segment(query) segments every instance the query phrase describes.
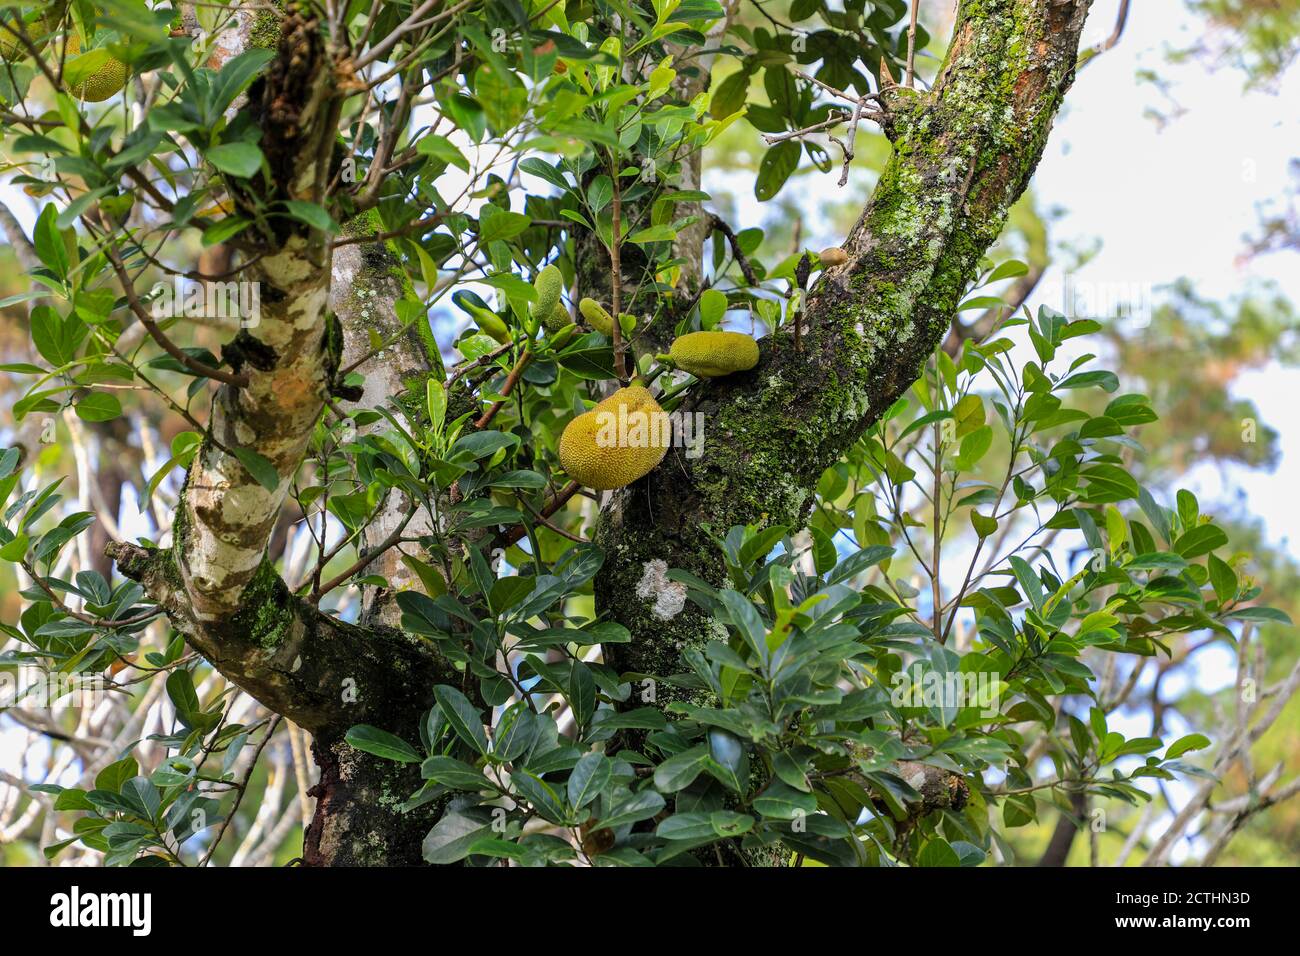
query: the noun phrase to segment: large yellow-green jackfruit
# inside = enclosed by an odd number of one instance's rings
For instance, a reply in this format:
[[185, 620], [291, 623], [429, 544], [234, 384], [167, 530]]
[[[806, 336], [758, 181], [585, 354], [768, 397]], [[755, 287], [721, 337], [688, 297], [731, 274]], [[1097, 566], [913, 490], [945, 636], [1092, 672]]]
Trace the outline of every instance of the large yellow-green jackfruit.
[[700, 378], [714, 378], [753, 368], [759, 361], [759, 348], [754, 338], [746, 334], [727, 331], [700, 331], [681, 336], [674, 341], [670, 350], [670, 356], [677, 367]]
[[671, 442], [671, 429], [668, 416], [645, 387], [634, 385], [620, 389], [591, 410], [575, 417], [566, 427], [561, 437], [559, 452], [561, 464], [570, 476], [581, 484], [596, 490], [608, 490], [625, 486], [649, 473], [662, 461]]
[[[109, 56], [97, 70], [68, 89], [73, 96], [88, 102], [102, 102], [112, 97], [122, 90], [129, 74], [129, 67], [123, 62]], [[74, 31], [67, 39], [65, 71], [74, 68], [76, 55], [80, 53], [80, 41]], [[88, 52], [86, 56], [95, 55]]]
[[[50, 4], [48, 9], [42, 14], [29, 14], [23, 18], [22, 29], [38, 52], [44, 49], [48, 42], [51, 34], [56, 28], [62, 15], [65, 4]], [[19, 38], [17, 30], [11, 24], [17, 23], [17, 14], [14, 10], [0, 11], [0, 59], [8, 61], [23, 60], [28, 54], [28, 49]]]

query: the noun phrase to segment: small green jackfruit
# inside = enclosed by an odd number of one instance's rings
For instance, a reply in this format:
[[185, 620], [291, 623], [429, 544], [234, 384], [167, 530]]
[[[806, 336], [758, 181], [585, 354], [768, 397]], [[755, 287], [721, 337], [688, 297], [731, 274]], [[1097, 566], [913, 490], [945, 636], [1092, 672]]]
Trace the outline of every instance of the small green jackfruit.
[[471, 306], [470, 310], [477, 326], [482, 332], [501, 344], [505, 344], [511, 340], [511, 334], [508, 326], [499, 316], [487, 309]]
[[568, 310], [561, 301], [557, 301], [550, 314], [549, 318], [542, 323], [549, 333], [555, 333], [562, 329], [566, 326], [572, 324], [572, 320]]
[[561, 464], [570, 477], [587, 487], [597, 490], [608, 490], [625, 486], [646, 475], [662, 461], [671, 442], [671, 428], [669, 419], [647, 388], [635, 385], [620, 389], [589, 411], [577, 416], [566, 426], [560, 440], [559, 453]]
[[753, 368], [759, 361], [759, 349], [756, 340], [747, 334], [727, 331], [702, 331], [686, 334], [674, 340], [670, 350], [670, 356], [677, 367], [700, 378], [714, 378]]
[[609, 312], [593, 299], [584, 297], [579, 303], [579, 310], [590, 326], [596, 331], [608, 337], [612, 337], [613, 331], [613, 319]]
[[532, 305], [531, 310], [532, 316], [549, 328], [557, 306], [560, 302], [563, 285], [563, 275], [557, 266], [551, 264], [542, 269], [535, 278], [533, 286], [536, 293], [536, 299]]

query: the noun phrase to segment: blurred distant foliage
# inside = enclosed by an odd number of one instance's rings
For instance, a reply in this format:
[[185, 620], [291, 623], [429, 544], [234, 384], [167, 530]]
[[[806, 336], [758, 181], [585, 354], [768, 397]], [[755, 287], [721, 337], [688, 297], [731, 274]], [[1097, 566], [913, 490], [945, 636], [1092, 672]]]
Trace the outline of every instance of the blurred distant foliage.
[[1207, 17], [1211, 28], [1191, 52], [1208, 56], [1214, 61], [1240, 68], [1249, 74], [1250, 84], [1267, 87], [1275, 84], [1300, 53], [1300, 0], [1187, 0], [1191, 8]]

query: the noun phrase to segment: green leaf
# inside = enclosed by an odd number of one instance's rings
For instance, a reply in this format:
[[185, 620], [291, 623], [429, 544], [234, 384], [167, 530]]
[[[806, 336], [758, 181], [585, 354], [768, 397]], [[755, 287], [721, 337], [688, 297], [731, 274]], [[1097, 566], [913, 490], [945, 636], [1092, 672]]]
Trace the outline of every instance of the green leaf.
[[570, 773], [567, 785], [567, 795], [570, 806], [578, 810], [598, 797], [612, 777], [612, 763], [603, 753], [592, 752], [583, 755]]
[[970, 522], [978, 537], [983, 538], [987, 538], [996, 532], [998, 528], [998, 522], [995, 518], [983, 515], [973, 509], [970, 511]]
[[242, 217], [232, 216], [220, 220], [205, 228], [202, 238], [202, 246], [207, 247], [224, 242], [245, 229], [253, 222]]
[[18, 562], [25, 557], [30, 541], [28, 534], [20, 531], [13, 539], [0, 548], [0, 559], [11, 562]]
[[1121, 467], [1109, 464], [1096, 464], [1082, 470], [1080, 474], [1090, 482], [1085, 497], [1090, 503], [1100, 503], [1113, 502], [1135, 498], [1139, 492], [1139, 487], [1135, 479]]
[[712, 327], [721, 320], [727, 309], [728, 302], [726, 294], [719, 290], [710, 288], [701, 293], [699, 304], [701, 323], [707, 329]]
[[651, 789], [644, 789], [613, 808], [611, 812], [600, 820], [600, 827], [612, 829], [631, 823], [635, 823], [655, 816], [664, 809], [666, 804], [662, 795]]
[[205, 155], [207, 160], [215, 167], [222, 172], [238, 178], [250, 178], [261, 168], [264, 158], [261, 150], [257, 145], [245, 142], [224, 143], [209, 149]]
[[834, 568], [839, 557], [832, 538], [819, 528], [814, 527], [809, 530], [814, 541], [813, 551], [814, 563], [816, 572], [819, 576], [825, 574]]
[[470, 172], [470, 164], [460, 150], [447, 138], [439, 135], [430, 133], [422, 137], [417, 144], [417, 152], [422, 155], [426, 155], [458, 168], [465, 172]]
[[665, 761], [656, 768], [654, 775], [655, 786], [661, 791], [670, 793], [683, 789], [695, 780], [704, 769], [709, 759], [709, 752], [706, 745], [698, 745], [674, 756]]
[[1232, 619], [1259, 622], [1275, 622], [1290, 625], [1293, 621], [1288, 614], [1276, 608], [1261, 606], [1253, 606], [1234, 610], [1225, 616]]
[[1236, 574], [1228, 564], [1211, 553], [1207, 559], [1207, 564], [1211, 582], [1216, 595], [1221, 604], [1229, 601], [1236, 597], [1238, 590], [1238, 579]]
[[939, 837], [934, 837], [926, 843], [917, 857], [917, 865], [921, 867], [957, 867], [962, 865], [958, 855], [947, 841]]
[[973, 469], [991, 447], [993, 432], [991, 426], [984, 425], [975, 429], [963, 437], [960, 444], [960, 449], [954, 463], [959, 470], [966, 471]]
[[1073, 389], [1098, 386], [1108, 393], [1117, 390], [1119, 383], [1117, 376], [1111, 371], [1092, 371], [1075, 374], [1056, 384], [1055, 389]]
[[290, 216], [317, 230], [332, 234], [339, 231], [338, 225], [324, 208], [316, 204], [299, 200], [286, 200], [285, 204]]
[[677, 231], [668, 225], [651, 226], [628, 236], [626, 241], [638, 244], [674, 240], [677, 236]]
[[789, 177], [797, 168], [801, 154], [801, 147], [797, 140], [785, 140], [774, 145], [763, 156], [755, 182], [754, 191], [755, 196], [760, 202], [769, 200], [775, 197]]
[[493, 789], [487, 778], [474, 767], [453, 757], [441, 755], [432, 755], [421, 764], [421, 777], [455, 789], [474, 791]]
[[279, 476], [271, 462], [256, 452], [249, 449], [235, 448], [231, 451], [255, 480], [268, 491], [273, 491], [279, 486]]
[[553, 787], [539, 776], [526, 769], [521, 769], [512, 774], [511, 782], [514, 787], [538, 814], [550, 822], [560, 824], [565, 823], [568, 817], [562, 799]]
[[792, 820], [815, 813], [817, 809], [817, 799], [812, 793], [804, 793], [778, 780], [773, 780], [762, 793], [753, 800], [753, 808], [765, 817], [786, 820]]
[[1170, 744], [1164, 756], [1164, 760], [1172, 760], [1189, 751], [1203, 749], [1210, 746], [1211, 742], [1209, 738], [1199, 733], [1194, 733], [1183, 737]]
[[1186, 559], [1192, 559], [1209, 553], [1215, 549], [1228, 543], [1227, 535], [1223, 530], [1214, 525], [1206, 524], [1194, 528], [1184, 533], [1174, 542], [1173, 550]]
[[726, 589], [718, 593], [719, 599], [729, 612], [731, 619], [743, 638], [759, 659], [765, 659], [767, 650], [766, 641], [767, 628], [750, 600], [734, 590]]
[[452, 728], [459, 737], [474, 748], [481, 754], [487, 754], [489, 749], [480, 713], [465, 696], [461, 691], [448, 685], [438, 685], [434, 690], [435, 699]]
[[430, 865], [448, 865], [458, 862], [466, 857], [474, 843], [490, 831], [490, 823], [482, 810], [458, 807], [453, 804], [426, 836], [422, 844], [422, 857]]
[[34, 227], [34, 246], [37, 256], [44, 265], [62, 279], [68, 275], [70, 259], [68, 250], [62, 234], [57, 225], [58, 211], [53, 203], [46, 203]]
[[82, 419], [89, 422], [99, 422], [108, 421], [119, 417], [122, 413], [122, 408], [120, 402], [114, 395], [101, 392], [89, 394], [77, 401], [74, 407], [77, 415]]
[[345, 741], [355, 749], [389, 760], [404, 763], [420, 763], [420, 757], [413, 747], [404, 740], [386, 731], [369, 725], [362, 724], [351, 727], [345, 735]]
[[441, 435], [445, 425], [445, 415], [447, 407], [447, 396], [445, 387], [441, 382], [431, 377], [426, 381], [426, 406], [430, 421], [430, 429], [436, 434]]
[[490, 202], [481, 209], [479, 224], [479, 244], [485, 247], [489, 242], [497, 240], [507, 240], [517, 236], [526, 230], [531, 222], [530, 217], [522, 214], [504, 210]]
[[719, 836], [714, 829], [710, 813], [702, 811], [694, 811], [674, 814], [660, 822], [655, 831], [655, 835], [663, 839], [672, 840], [694, 841], [715, 839]]
[[30, 317], [32, 341], [40, 355], [56, 369], [71, 363], [87, 331], [85, 324], [73, 314], [64, 317], [49, 306], [41, 305], [32, 309]]

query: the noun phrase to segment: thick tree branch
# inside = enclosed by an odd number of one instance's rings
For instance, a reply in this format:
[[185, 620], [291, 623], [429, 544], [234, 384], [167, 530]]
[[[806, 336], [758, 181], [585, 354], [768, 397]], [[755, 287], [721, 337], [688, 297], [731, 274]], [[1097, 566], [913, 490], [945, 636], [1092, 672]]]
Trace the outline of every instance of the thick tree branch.
[[142, 584], [190, 644], [224, 675], [270, 709], [317, 735], [338, 736], [353, 724], [371, 722], [397, 726], [414, 719], [426, 704], [411, 688], [431, 688], [440, 681], [456, 680], [454, 673], [429, 646], [392, 628], [360, 628], [318, 611], [312, 604], [291, 594], [269, 562], [264, 562], [245, 590], [246, 604], [232, 613], [217, 618], [199, 617], [179, 576], [172, 552], [110, 542], [106, 549], [124, 575]]
[[596, 583], [598, 608], [631, 629], [634, 641], [609, 649], [613, 664], [625, 671], [663, 676], [679, 671], [681, 646], [700, 643], [709, 634], [707, 618], [690, 606], [667, 620], [659, 617], [651, 562], [659, 561], [720, 581], [714, 540], [734, 524], [763, 523], [801, 527], [809, 513], [817, 480], [916, 378], [923, 363], [948, 331], [956, 307], [982, 256], [1002, 230], [1008, 210], [1028, 184], [1064, 95], [1072, 82], [1080, 35], [1091, 0], [964, 0], [946, 59], [929, 93], [893, 87], [885, 91], [886, 129], [895, 150], [863, 215], [842, 245], [849, 261], [826, 271], [810, 296], [803, 318], [803, 348], [795, 351], [789, 331], [763, 339], [761, 364], [752, 371], [697, 385], [683, 410], [703, 412], [707, 439], [702, 457], [688, 460], [677, 448], [648, 478], [614, 494], [603, 512], [597, 538], [608, 556]]

